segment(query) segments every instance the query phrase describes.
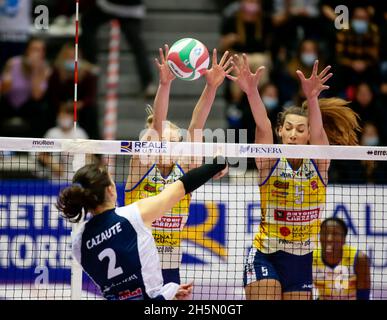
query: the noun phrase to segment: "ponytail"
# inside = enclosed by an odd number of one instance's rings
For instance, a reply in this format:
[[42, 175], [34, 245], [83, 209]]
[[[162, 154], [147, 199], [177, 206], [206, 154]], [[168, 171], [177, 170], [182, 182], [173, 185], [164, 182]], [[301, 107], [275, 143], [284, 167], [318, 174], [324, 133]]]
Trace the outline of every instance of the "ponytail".
[[[319, 103], [324, 129], [327, 135], [330, 145], [358, 145], [358, 134], [361, 130], [359, 123], [359, 116], [352, 109], [348, 107], [349, 102], [340, 98], [324, 98], [319, 99]], [[308, 105], [306, 100], [301, 107], [297, 106], [293, 106], [278, 114], [277, 125], [277, 129], [283, 125], [285, 118], [288, 114], [293, 114], [308, 117]]]
[[[350, 102], [339, 98], [325, 98], [319, 99], [319, 103], [325, 132], [331, 145], [358, 145], [358, 134], [361, 130], [359, 123], [359, 116], [348, 106]], [[302, 106], [303, 108], [307, 108], [307, 102], [305, 101]]]
[[78, 170], [74, 176], [72, 185], [62, 190], [57, 201], [56, 208], [63, 213], [64, 218], [73, 223], [78, 223], [89, 210], [93, 210], [98, 206], [104, 203], [105, 199], [105, 189], [112, 184], [111, 180], [108, 173], [105, 168], [99, 166], [92, 163], [91, 165], [87, 165]]

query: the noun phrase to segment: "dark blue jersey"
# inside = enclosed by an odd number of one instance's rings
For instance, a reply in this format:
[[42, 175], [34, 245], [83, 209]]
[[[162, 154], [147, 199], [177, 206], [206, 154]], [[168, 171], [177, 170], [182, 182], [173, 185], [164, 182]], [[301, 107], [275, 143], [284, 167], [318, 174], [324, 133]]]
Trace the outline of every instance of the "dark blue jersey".
[[83, 269], [98, 286], [106, 299], [131, 299], [135, 300], [150, 299], [172, 299], [177, 292], [178, 284], [170, 283], [164, 286], [162, 277], [160, 264], [154, 240], [150, 229], [144, 224], [136, 203], [128, 206], [112, 209], [95, 216], [81, 226], [73, 241], [73, 255], [81, 265]]

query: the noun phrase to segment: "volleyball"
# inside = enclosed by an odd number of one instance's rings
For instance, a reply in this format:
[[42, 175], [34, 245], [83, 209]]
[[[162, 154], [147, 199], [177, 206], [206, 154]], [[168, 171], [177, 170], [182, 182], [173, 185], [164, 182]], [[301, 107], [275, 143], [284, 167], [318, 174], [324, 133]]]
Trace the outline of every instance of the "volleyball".
[[195, 80], [201, 77], [207, 69], [209, 65], [209, 54], [207, 49], [205, 45], [199, 41], [195, 39], [191, 38], [185, 38], [179, 40], [172, 45], [169, 51], [167, 58], [167, 62], [171, 70], [176, 77], [183, 80], [190, 81]]

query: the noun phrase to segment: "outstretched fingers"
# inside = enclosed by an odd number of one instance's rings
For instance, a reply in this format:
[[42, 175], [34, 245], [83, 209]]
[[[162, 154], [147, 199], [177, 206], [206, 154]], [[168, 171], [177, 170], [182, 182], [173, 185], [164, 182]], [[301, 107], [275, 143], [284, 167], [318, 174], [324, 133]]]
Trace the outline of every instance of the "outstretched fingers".
[[160, 64], [164, 64], [166, 60], [164, 54], [164, 52], [162, 48], [159, 48], [159, 52]]
[[169, 48], [168, 44], [165, 44], [164, 47], [165, 57], [164, 61], [166, 61], [169, 53]]
[[240, 58], [237, 54], [234, 54], [233, 58], [233, 62], [236, 68], [237, 66], [238, 68], [239, 71], [243, 66], [242, 60]]
[[156, 58], [155, 57], [154, 62], [156, 66], [156, 67], [160, 69], [161, 67], [161, 65], [158, 59]]
[[226, 74], [226, 76], [229, 80], [233, 81], [237, 81], [238, 78], [235, 76], [229, 75], [231, 74]]
[[214, 66], [218, 64], [217, 61], [217, 49], [215, 48], [213, 49], [212, 58], [212, 66]]
[[318, 76], [321, 80], [324, 76], [325, 78], [325, 76], [331, 68], [330, 64], [329, 66], [327, 66]]
[[328, 80], [333, 76], [333, 73], [329, 73], [328, 75], [321, 79], [321, 83], [323, 84], [324, 83]]
[[298, 70], [297, 69], [296, 73], [299, 78], [301, 81], [305, 81], [306, 79], [302, 71]]
[[318, 68], [319, 61], [317, 60], [315, 60], [313, 67], [312, 76], [317, 76]]
[[222, 67], [227, 60], [229, 53], [229, 51], [226, 51], [223, 55], [219, 63], [220, 67], [221, 65]]
[[227, 76], [234, 68], [233, 66], [229, 67], [231, 68], [225, 69], [225, 71], [224, 71]]
[[258, 81], [260, 80], [264, 72], [265, 68], [265, 66], [262, 66], [258, 68], [254, 76], [258, 79]]
[[225, 70], [231, 65], [233, 61], [233, 57], [229, 57], [225, 64], [221, 67]]

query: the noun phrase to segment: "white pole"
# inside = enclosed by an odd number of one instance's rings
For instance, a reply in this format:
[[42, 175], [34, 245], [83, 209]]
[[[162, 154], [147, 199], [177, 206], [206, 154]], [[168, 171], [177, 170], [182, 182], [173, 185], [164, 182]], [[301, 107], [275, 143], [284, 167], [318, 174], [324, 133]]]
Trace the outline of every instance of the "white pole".
[[[71, 300], [82, 300], [82, 268], [79, 264], [74, 257], [72, 257], [71, 270]], [[86, 154], [74, 154], [73, 163], [73, 172], [75, 172], [86, 164]], [[77, 232], [78, 228], [80, 227], [81, 222], [72, 225], [71, 237], [72, 243]]]

